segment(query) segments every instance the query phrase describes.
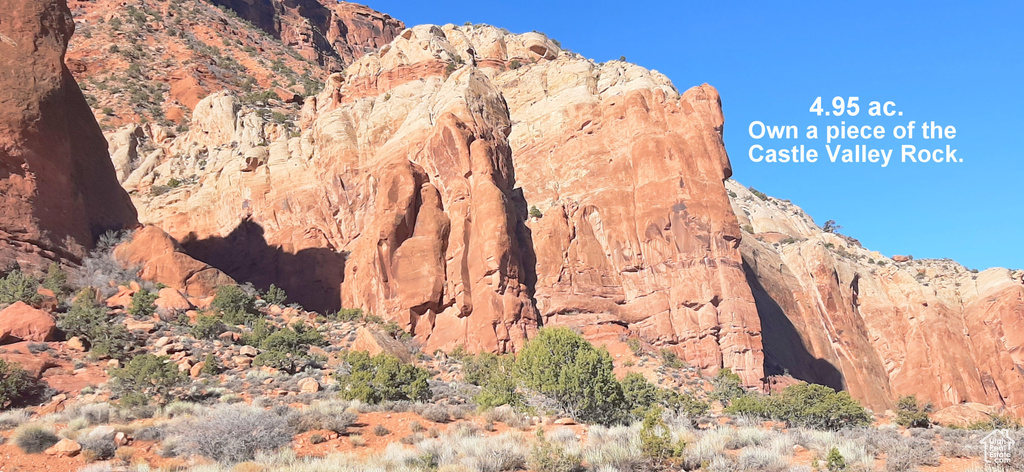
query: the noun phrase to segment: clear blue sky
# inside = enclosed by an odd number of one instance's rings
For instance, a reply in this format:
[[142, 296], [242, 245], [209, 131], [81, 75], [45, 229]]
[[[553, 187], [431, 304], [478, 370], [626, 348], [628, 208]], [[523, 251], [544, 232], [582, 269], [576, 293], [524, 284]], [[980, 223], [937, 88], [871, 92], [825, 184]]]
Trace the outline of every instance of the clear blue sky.
[[[737, 180], [779, 198], [792, 199], [820, 223], [832, 218], [844, 227], [842, 232], [887, 255], [911, 254], [918, 258], [952, 258], [972, 268], [1003, 267], [1024, 268], [1024, 191], [1024, 151], [1024, 2], [816, 2], [686, 2], [635, 0], [628, 2], [560, 2], [529, 0], [489, 1], [369, 2], [371, 6], [410, 24], [485, 23], [520, 32], [535, 30], [547, 33], [569, 49], [600, 61], [620, 58], [666, 73], [681, 90], [706, 82], [720, 90], [726, 119], [725, 138]], [[836, 124], [837, 118], [815, 117], [808, 110], [814, 97], [822, 96], [824, 110], [831, 110], [831, 96], [860, 96], [861, 117], [845, 119], [849, 123], [893, 125], [912, 120], [956, 125], [958, 134], [951, 144], [962, 164], [898, 164], [901, 143], [891, 139], [862, 144], [897, 149], [888, 169], [876, 164], [830, 164], [824, 156], [815, 164], [752, 163], [746, 156], [754, 140], [748, 136], [748, 124], [757, 119], [769, 124], [820, 125]], [[893, 100], [904, 117], [874, 118], [865, 117], [868, 100]], [[762, 142], [767, 147], [788, 147], [786, 142]], [[824, 142], [795, 141], [816, 146], [824, 154]], [[912, 144], [929, 144], [917, 138]]]

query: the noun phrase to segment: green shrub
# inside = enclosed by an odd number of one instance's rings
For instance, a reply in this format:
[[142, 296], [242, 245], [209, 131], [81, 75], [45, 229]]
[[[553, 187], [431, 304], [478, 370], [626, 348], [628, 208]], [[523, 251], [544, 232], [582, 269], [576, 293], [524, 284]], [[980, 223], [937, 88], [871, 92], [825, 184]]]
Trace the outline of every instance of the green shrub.
[[138, 319], [143, 319], [151, 317], [155, 314], [156, 310], [155, 302], [159, 294], [143, 289], [133, 294], [128, 312], [131, 317]]
[[582, 455], [577, 452], [570, 452], [562, 445], [546, 439], [542, 429], [538, 428], [536, 432], [536, 439], [530, 453], [529, 464], [531, 469], [540, 472], [581, 472], [585, 470], [582, 465]]
[[285, 303], [287, 299], [287, 295], [283, 289], [273, 284], [271, 284], [263, 298], [264, 301], [271, 305], [281, 305]]
[[736, 374], [732, 372], [730, 368], [723, 368], [718, 372], [713, 380], [713, 389], [709, 396], [710, 400], [716, 400], [727, 406], [734, 400], [742, 396], [746, 393], [742, 386], [741, 378]]
[[538, 207], [534, 205], [530, 207], [529, 212], [529, 217], [539, 219], [543, 217], [543, 213], [540, 211]]
[[577, 420], [589, 423], [611, 424], [620, 421], [622, 417], [619, 407], [623, 402], [622, 389], [613, 372], [613, 363], [607, 349], [597, 349], [578, 334], [565, 327], [541, 328], [536, 338], [529, 341], [518, 355], [515, 365], [515, 376], [523, 385], [555, 400], [561, 408]]
[[41, 297], [38, 293], [39, 282], [34, 278], [22, 273], [20, 270], [16, 269], [10, 272], [4, 277], [0, 279], [0, 305], [12, 304], [19, 301], [32, 305], [38, 305], [41, 301]]
[[156, 395], [166, 396], [171, 389], [184, 381], [185, 377], [174, 363], [166, 356], [158, 356], [151, 354], [145, 354], [134, 357], [124, 368], [111, 369], [109, 373], [111, 380], [111, 390], [122, 396], [129, 393], [151, 396]]
[[203, 363], [204, 364], [201, 370], [201, 375], [214, 376], [218, 375], [224, 370], [217, 357], [214, 354], [210, 353], [205, 356]]
[[847, 467], [845, 459], [840, 452], [837, 447], [833, 446], [828, 453], [826, 460], [826, 467], [831, 472], [845, 471]]
[[634, 372], [630, 372], [625, 376], [621, 382], [621, 386], [624, 402], [621, 408], [629, 415], [632, 420], [639, 421], [646, 417], [649, 410], [656, 408], [661, 401], [663, 396], [658, 387], [651, 383], [641, 374]]
[[350, 368], [347, 374], [335, 374], [343, 399], [357, 399], [366, 403], [375, 404], [385, 401], [422, 401], [430, 398], [431, 393], [428, 381], [430, 375], [427, 370], [403, 362], [396, 357], [385, 353], [381, 353], [371, 357], [367, 352], [358, 351], [347, 353], [343, 358]]
[[222, 320], [226, 323], [233, 325], [250, 324], [260, 317], [260, 314], [256, 307], [256, 298], [237, 285], [226, 285], [218, 288], [215, 296], [211, 304], [211, 309], [222, 316]]
[[654, 470], [667, 470], [673, 468], [673, 463], [682, 457], [685, 443], [675, 441], [661, 416], [663, 411], [659, 408], [651, 408], [646, 413], [639, 434], [640, 449], [643, 455], [647, 457], [654, 466]]
[[244, 339], [263, 350], [254, 360], [254, 365], [271, 367], [291, 372], [295, 372], [306, 365], [318, 363], [318, 358], [309, 354], [309, 347], [314, 346], [323, 346], [327, 344], [321, 333], [304, 325], [300, 320], [291, 326], [276, 331], [262, 320], [254, 326], [253, 335]]
[[514, 374], [515, 359], [511, 356], [500, 356], [490, 353], [482, 353], [475, 356], [463, 355], [464, 369], [464, 379], [468, 382], [482, 387], [481, 391], [474, 397], [474, 401], [481, 407], [486, 409], [504, 405], [508, 405], [518, 408], [523, 406], [523, 397], [517, 390], [517, 384]]
[[896, 423], [904, 427], [919, 428], [927, 428], [931, 426], [929, 415], [933, 408], [932, 403], [919, 404], [915, 395], [906, 395], [899, 398], [896, 407], [897, 412]]
[[681, 361], [675, 351], [666, 348], [660, 350], [660, 354], [662, 359], [663, 364], [667, 367], [674, 368], [682, 368], [686, 366], [685, 362]]
[[38, 454], [57, 443], [59, 439], [54, 432], [39, 425], [27, 425], [15, 431], [14, 440], [16, 445], [26, 454]]
[[107, 357], [121, 359], [128, 357], [135, 346], [136, 340], [122, 323], [114, 322], [108, 317], [106, 309], [95, 304], [96, 296], [95, 291], [91, 288], [86, 288], [80, 291], [68, 312], [58, 318], [57, 325], [68, 337], [77, 336], [85, 340], [90, 346], [90, 351], [93, 356], [101, 358]]
[[210, 315], [202, 315], [197, 318], [195, 324], [190, 330], [191, 336], [197, 339], [215, 339], [221, 334], [225, 332], [227, 328], [218, 316]]
[[34, 383], [29, 375], [19, 364], [10, 362], [0, 359], [0, 410], [7, 408], [9, 406], [32, 388]]
[[829, 430], [837, 430], [847, 427], [870, 425], [871, 417], [867, 410], [863, 407], [846, 392], [838, 392], [826, 386], [806, 383], [789, 386], [777, 395], [763, 396], [755, 394], [747, 394], [735, 399], [724, 411], [730, 414], [740, 414], [785, 421], [791, 426], [795, 426]]
[[972, 423], [967, 426], [967, 429], [972, 430], [984, 430], [1007, 429], [1017, 429], [1021, 428], [1021, 424], [1019, 420], [1009, 415], [996, 414], [991, 416], [990, 420]]
[[63, 293], [67, 290], [68, 275], [61, 267], [58, 263], [55, 262], [50, 264], [42, 284], [43, 287], [52, 291], [55, 295], [59, 295]]
[[342, 308], [336, 313], [329, 315], [329, 318], [344, 322], [352, 322], [361, 320], [364, 316], [363, 310], [359, 308]]
[[643, 355], [642, 345], [640, 339], [636, 338], [629, 338], [626, 342], [628, 346], [635, 356], [640, 357]]

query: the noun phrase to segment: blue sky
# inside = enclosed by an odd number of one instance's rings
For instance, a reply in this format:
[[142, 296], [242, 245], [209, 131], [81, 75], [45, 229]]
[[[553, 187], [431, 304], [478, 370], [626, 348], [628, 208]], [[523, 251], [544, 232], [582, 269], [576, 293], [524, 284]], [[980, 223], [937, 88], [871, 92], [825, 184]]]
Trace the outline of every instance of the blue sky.
[[[560, 41], [562, 46], [599, 61], [625, 57], [630, 61], [665, 74], [682, 90], [707, 81], [721, 92], [726, 119], [725, 138], [736, 180], [776, 197], [788, 199], [804, 208], [819, 224], [832, 218], [844, 227], [842, 232], [885, 254], [911, 254], [918, 258], [952, 258], [971, 268], [1003, 267], [1024, 268], [1024, 211], [1022, 206], [1024, 111], [1024, 2], [831, 2], [683, 2], [636, 0], [629, 2], [559, 2], [528, 0], [488, 2], [478, 1], [433, 2], [368, 2], [372, 6], [410, 24], [487, 23], [517, 32], [539, 30]], [[832, 96], [860, 96], [861, 115], [844, 119], [849, 124], [880, 124], [888, 128], [912, 120], [957, 126], [957, 137], [949, 142], [907, 141], [920, 147], [955, 147], [962, 164], [898, 163], [901, 142], [892, 138], [853, 143], [896, 150], [888, 168], [875, 164], [832, 164], [823, 156], [816, 164], [753, 163], [747, 156], [752, 144], [781, 148], [803, 143], [825, 154], [824, 141], [756, 141], [748, 136], [748, 125], [756, 119], [768, 124], [818, 125], [822, 130], [839, 119], [815, 116], [808, 111], [815, 97], [822, 96], [824, 110], [831, 110]], [[904, 117], [866, 117], [868, 101], [894, 101]]]

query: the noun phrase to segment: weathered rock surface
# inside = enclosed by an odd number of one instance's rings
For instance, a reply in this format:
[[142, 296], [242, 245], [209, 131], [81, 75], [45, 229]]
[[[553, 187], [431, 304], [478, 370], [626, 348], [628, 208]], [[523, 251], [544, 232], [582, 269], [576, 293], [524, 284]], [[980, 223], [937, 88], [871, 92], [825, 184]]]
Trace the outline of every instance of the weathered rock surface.
[[135, 231], [130, 240], [118, 246], [114, 251], [115, 258], [127, 267], [140, 267], [139, 275], [145, 280], [166, 285], [172, 290], [161, 290], [157, 302], [158, 306], [167, 309], [180, 310], [189, 309], [189, 303], [176, 291], [180, 291], [192, 297], [203, 297], [212, 294], [217, 287], [236, 283], [233, 279], [219, 270], [186, 254], [176, 242], [158, 227], [149, 225]]
[[331, 69], [339, 70], [356, 59], [388, 43], [406, 27], [402, 22], [388, 15], [358, 4], [325, 0], [215, 0], [215, 3], [231, 8], [243, 18], [282, 41], [308, 59], [315, 60]]
[[796, 206], [774, 198], [761, 199], [737, 183], [728, 182], [738, 220], [754, 232], [741, 240], [744, 263], [760, 314], [763, 331], [766, 370], [770, 375], [787, 371], [796, 378], [846, 389], [877, 411], [892, 408], [898, 396], [913, 394], [942, 408], [969, 402], [1005, 406], [1018, 415], [1024, 413], [1024, 378], [1019, 374], [1024, 338], [1020, 333], [1024, 322], [1024, 274], [996, 268], [974, 273], [949, 260], [912, 260], [908, 257], [890, 258], [865, 249], [848, 237], [823, 231]]
[[50, 314], [19, 301], [0, 311], [0, 345], [24, 341], [35, 342], [50, 341], [56, 329], [55, 320]]
[[118, 229], [136, 223], [136, 213], [126, 193], [118, 184], [104, 138], [83, 95], [64, 62], [65, 51], [74, 26], [65, 0], [19, 1], [6, 3], [3, 20], [0, 24], [0, 209], [0, 266], [6, 267], [15, 262], [34, 266], [56, 258], [76, 261], [93, 246], [95, 238], [107, 230]]
[[[674, 349], [687, 361], [712, 372], [724, 365], [735, 369], [750, 386], [762, 379], [758, 317], [743, 275], [738, 247], [739, 231], [722, 182], [731, 172], [721, 139], [722, 116], [717, 91], [706, 85], [680, 95], [663, 75], [618, 61], [600, 65], [563, 50], [541, 34], [510, 35], [491, 27], [424, 26], [404, 30], [392, 43], [352, 64], [344, 75], [331, 76], [322, 95], [306, 101], [298, 137], [239, 105], [230, 95], [214, 94], [197, 104], [190, 130], [165, 147], [168, 158], [133, 182], [151, 186], [175, 176], [200, 175], [199, 181], [160, 195], [134, 194], [144, 222], [160, 225], [192, 255], [258, 287], [275, 283], [309, 309], [336, 309], [338, 300], [392, 318], [435, 348], [510, 349], [538, 324], [537, 307], [551, 324], [567, 316], [608, 321], [659, 346]], [[547, 216], [527, 221], [530, 205], [537, 205]]]

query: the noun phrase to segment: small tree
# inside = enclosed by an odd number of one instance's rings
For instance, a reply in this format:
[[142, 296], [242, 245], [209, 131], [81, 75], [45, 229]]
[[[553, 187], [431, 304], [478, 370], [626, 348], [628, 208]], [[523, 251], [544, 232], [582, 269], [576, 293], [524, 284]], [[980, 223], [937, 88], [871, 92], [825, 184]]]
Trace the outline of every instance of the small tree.
[[157, 293], [142, 289], [133, 294], [128, 312], [131, 317], [138, 319], [143, 319], [151, 317], [155, 314], [156, 310], [155, 302], [158, 297]]
[[430, 398], [431, 392], [428, 382], [430, 375], [427, 370], [403, 362], [396, 357], [385, 353], [381, 353], [371, 357], [366, 351], [355, 351], [344, 356], [344, 360], [349, 366], [349, 373], [335, 374], [343, 399], [357, 399], [366, 403], [375, 404], [385, 401], [405, 400], [410, 401], [422, 401]]
[[846, 470], [847, 466], [846, 465], [845, 459], [840, 452], [837, 447], [833, 446], [828, 453], [826, 460], [826, 467], [831, 472], [837, 472]]
[[285, 303], [287, 299], [287, 295], [283, 289], [273, 284], [271, 284], [263, 298], [265, 302], [271, 305], [281, 305]]
[[829, 233], [837, 233], [843, 227], [837, 224], [835, 220], [827, 220], [822, 227], [822, 231]]
[[256, 307], [256, 301], [255, 297], [236, 285], [227, 285], [218, 288], [215, 296], [211, 304], [211, 309], [221, 315], [224, 322], [232, 325], [245, 324], [251, 324], [255, 319], [259, 318], [259, 312]]
[[746, 393], [742, 386], [741, 378], [736, 374], [732, 372], [730, 368], [723, 368], [718, 372], [713, 380], [713, 390], [709, 395], [710, 400], [716, 400], [727, 406], [734, 400], [742, 396]]
[[[146, 403], [145, 399], [150, 396], [157, 395], [166, 396], [172, 388], [178, 385], [186, 379], [175, 364], [166, 356], [158, 356], [151, 354], [145, 354], [134, 357], [124, 368], [114, 368], [110, 372], [112, 390], [123, 397], [130, 393], [132, 402], [139, 402]], [[145, 395], [140, 397], [138, 394]]]
[[896, 423], [902, 426], [913, 428], [927, 428], [931, 426], [929, 415], [933, 408], [931, 403], [920, 404], [914, 395], [906, 395], [900, 397], [896, 405], [897, 411]]
[[19, 301], [32, 305], [36, 305], [41, 301], [41, 297], [38, 292], [39, 282], [34, 278], [22, 273], [19, 269], [15, 269], [2, 278], [0, 278], [0, 305], [12, 304]]
[[5, 409], [20, 398], [32, 388], [34, 382], [30, 376], [19, 364], [13, 363], [0, 359], [0, 410]]
[[577, 420], [590, 423], [610, 424], [621, 420], [621, 411], [619, 407], [623, 402], [622, 388], [613, 372], [613, 363], [607, 349], [597, 349], [578, 334], [565, 327], [542, 328], [536, 337], [528, 342], [519, 354], [515, 367], [516, 376], [523, 385], [555, 400], [561, 408]]
[[135, 346], [135, 338], [122, 323], [114, 322], [108, 317], [106, 309], [95, 304], [96, 294], [92, 288], [88, 287], [80, 291], [68, 312], [58, 318], [57, 325], [68, 337], [77, 336], [84, 339], [90, 346], [90, 352], [95, 357], [107, 357], [123, 359], [129, 356], [131, 351]]

